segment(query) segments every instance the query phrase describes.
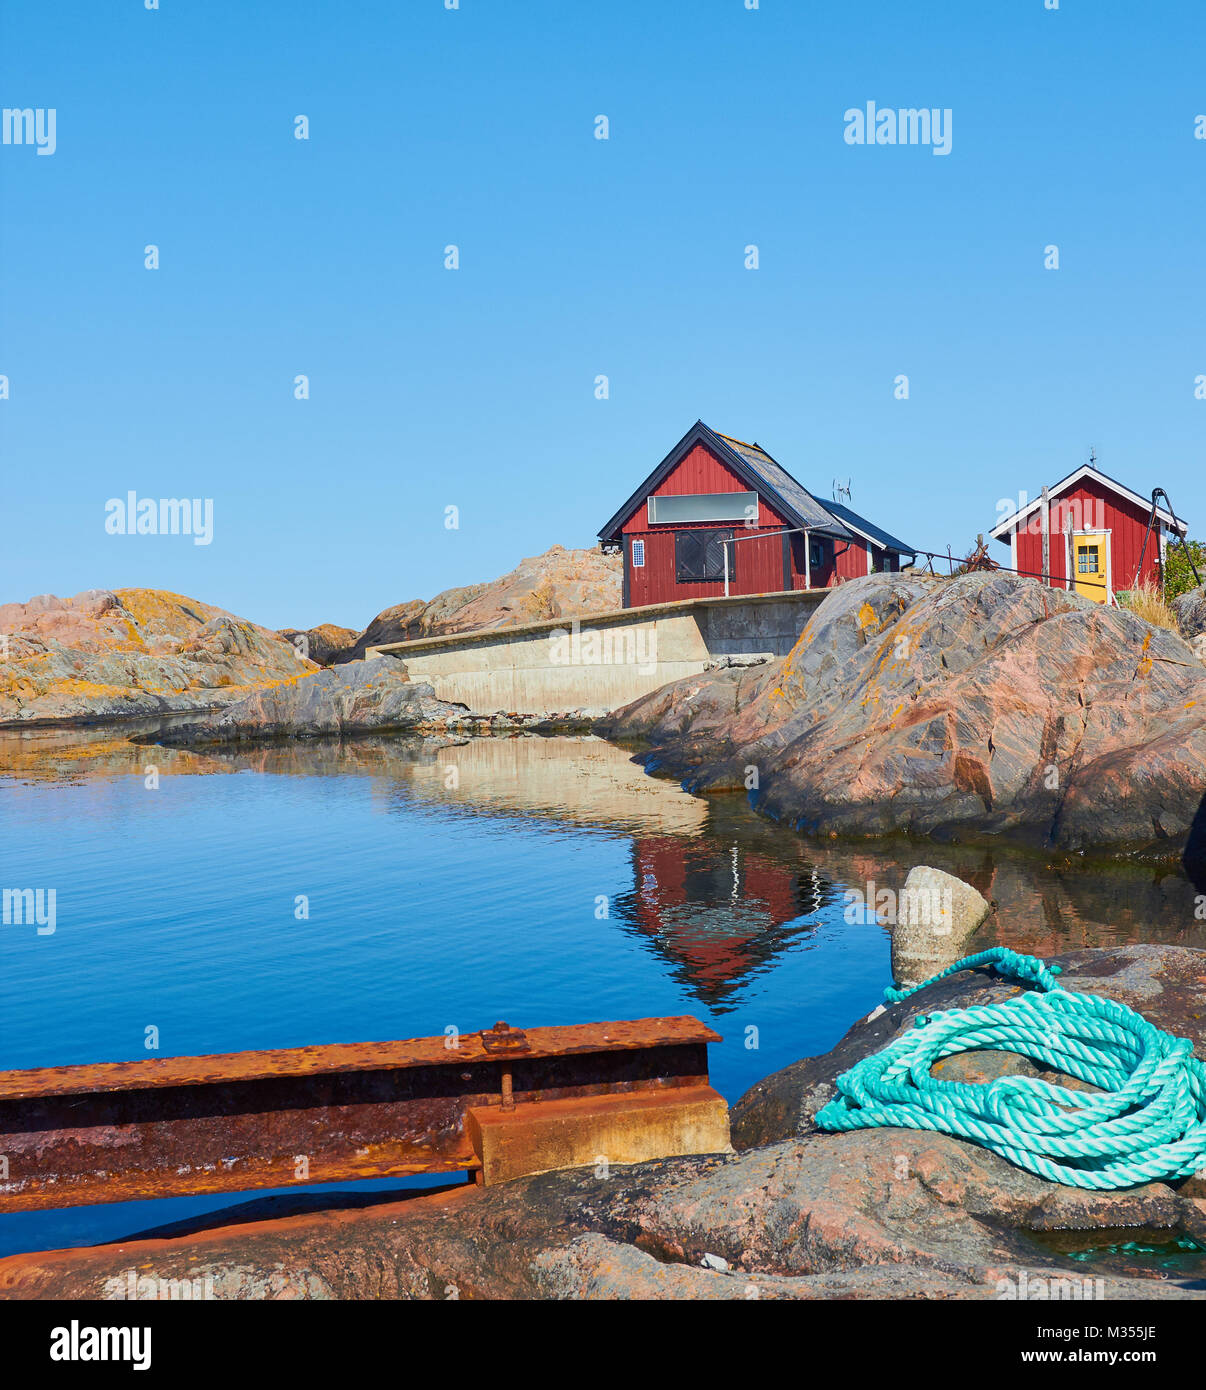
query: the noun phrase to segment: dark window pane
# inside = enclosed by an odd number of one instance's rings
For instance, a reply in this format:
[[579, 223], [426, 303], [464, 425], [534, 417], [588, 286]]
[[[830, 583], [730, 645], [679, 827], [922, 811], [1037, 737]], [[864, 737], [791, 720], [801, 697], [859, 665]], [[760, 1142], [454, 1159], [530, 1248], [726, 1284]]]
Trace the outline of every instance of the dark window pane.
[[[733, 530], [696, 530], [675, 532], [675, 549], [676, 581], [680, 583], [723, 581], [725, 562], [723, 540], [732, 540]], [[736, 548], [730, 545], [729, 566], [730, 580], [735, 576], [735, 557], [731, 552]]]

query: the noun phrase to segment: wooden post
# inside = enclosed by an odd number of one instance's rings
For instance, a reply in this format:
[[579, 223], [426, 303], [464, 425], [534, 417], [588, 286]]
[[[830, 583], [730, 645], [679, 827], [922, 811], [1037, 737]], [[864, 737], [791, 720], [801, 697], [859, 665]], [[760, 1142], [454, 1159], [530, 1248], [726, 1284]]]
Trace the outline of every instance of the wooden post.
[[1041, 521], [1042, 529], [1042, 580], [1045, 585], [1050, 586], [1050, 523], [1049, 490], [1045, 484], [1042, 489]]
[[810, 536], [809, 531], [806, 527], [803, 532], [805, 567], [805, 586], [806, 590], [811, 590], [810, 544]]

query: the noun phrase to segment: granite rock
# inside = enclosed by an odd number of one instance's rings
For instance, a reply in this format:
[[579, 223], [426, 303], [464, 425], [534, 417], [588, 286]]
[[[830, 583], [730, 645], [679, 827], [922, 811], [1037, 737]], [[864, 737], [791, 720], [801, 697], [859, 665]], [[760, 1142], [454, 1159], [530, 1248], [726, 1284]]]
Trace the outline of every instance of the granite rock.
[[810, 834], [875, 835], [899, 832], [949, 839], [979, 836], [1075, 851], [1096, 848], [1173, 857], [1182, 852], [1206, 791], [1206, 672], [1183, 639], [1136, 616], [1011, 574], [980, 572], [945, 581], [877, 574], [842, 584], [820, 605], [787, 658], [751, 672], [717, 671], [675, 682], [614, 713], [595, 727], [606, 737], [640, 742], [648, 769], [681, 779], [696, 792], [749, 787], [755, 808]]

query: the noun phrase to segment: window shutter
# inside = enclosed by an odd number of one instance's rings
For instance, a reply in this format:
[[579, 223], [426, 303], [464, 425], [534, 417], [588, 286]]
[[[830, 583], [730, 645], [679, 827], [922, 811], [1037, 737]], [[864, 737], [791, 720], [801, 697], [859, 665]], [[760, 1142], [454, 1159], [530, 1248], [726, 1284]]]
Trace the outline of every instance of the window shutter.
[[[718, 582], [723, 580], [725, 569], [724, 540], [731, 540], [735, 534], [731, 528], [675, 532], [675, 545], [676, 582], [682, 583]], [[735, 578], [736, 568], [735, 547], [729, 546], [729, 579]]]
[[[733, 533], [729, 531], [711, 531], [708, 535], [704, 574], [705, 580], [723, 580], [725, 565], [725, 547], [721, 541], [731, 539]], [[733, 563], [732, 556], [730, 556], [730, 578], [732, 577]]]
[[700, 533], [692, 531], [684, 531], [675, 533], [676, 582], [692, 582], [702, 578], [703, 554], [703, 547]]

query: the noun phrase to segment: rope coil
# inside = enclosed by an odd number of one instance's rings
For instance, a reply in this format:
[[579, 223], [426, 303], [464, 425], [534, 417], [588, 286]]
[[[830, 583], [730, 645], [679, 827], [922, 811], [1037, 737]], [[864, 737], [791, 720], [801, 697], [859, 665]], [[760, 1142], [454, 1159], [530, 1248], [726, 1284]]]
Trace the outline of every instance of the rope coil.
[[[1083, 1188], [1107, 1190], [1185, 1177], [1206, 1166], [1206, 1070], [1188, 1040], [1163, 1032], [1120, 1001], [1065, 990], [1055, 980], [1060, 968], [1002, 947], [964, 958], [915, 988], [885, 990], [886, 1001], [893, 1004], [959, 971], [985, 966], [1038, 989], [1003, 1002], [919, 1015], [911, 1029], [837, 1078], [837, 1095], [815, 1116], [819, 1128], [835, 1131], [877, 1127], [903, 1127], [940, 1132], [973, 1141], [1047, 1180]], [[932, 1075], [933, 1064], [953, 1054], [979, 1050], [1011, 1051], [1098, 1089], [1084, 1092], [1032, 1077], [1006, 1076], [984, 1085], [943, 1080]]]

